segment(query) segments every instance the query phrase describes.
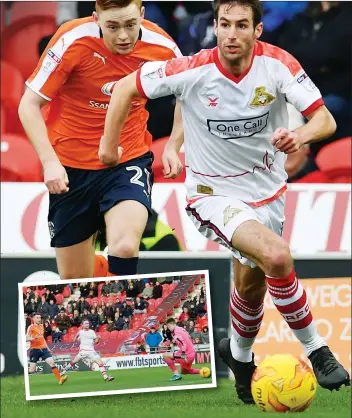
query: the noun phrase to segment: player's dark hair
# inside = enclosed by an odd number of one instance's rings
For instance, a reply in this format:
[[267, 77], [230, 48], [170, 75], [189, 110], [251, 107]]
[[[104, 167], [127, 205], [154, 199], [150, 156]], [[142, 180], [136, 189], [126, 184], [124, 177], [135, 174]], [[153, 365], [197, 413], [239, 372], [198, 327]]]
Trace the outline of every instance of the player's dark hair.
[[176, 324], [176, 322], [174, 318], [169, 318], [168, 320], [167, 318], [166, 324]]
[[263, 15], [261, 0], [214, 0], [213, 3], [214, 17], [217, 22], [218, 20], [219, 9], [221, 5], [228, 5], [228, 9], [235, 5], [244, 6], [248, 7], [252, 10], [253, 20], [253, 26], [256, 27], [262, 20], [262, 13]]
[[135, 3], [140, 9], [142, 6], [142, 0], [96, 0], [96, 7], [95, 7], [97, 12], [114, 8], [123, 8], [128, 6], [132, 3]]
[[42, 319], [42, 314], [39, 312], [38, 312], [33, 315], [35, 316], [40, 316]]

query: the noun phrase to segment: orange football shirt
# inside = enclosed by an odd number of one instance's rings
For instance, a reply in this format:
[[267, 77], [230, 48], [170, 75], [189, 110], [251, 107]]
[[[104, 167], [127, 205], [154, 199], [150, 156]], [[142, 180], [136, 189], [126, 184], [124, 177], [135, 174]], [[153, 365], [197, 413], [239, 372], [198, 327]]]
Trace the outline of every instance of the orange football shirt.
[[30, 342], [30, 349], [40, 349], [47, 348], [47, 346], [46, 342], [44, 338], [44, 327], [45, 326], [41, 325], [31, 324], [33, 325], [30, 325], [27, 331], [27, 335], [31, 337], [36, 337], [36, 339], [31, 341]]
[[[28, 87], [51, 103], [45, 117], [50, 140], [62, 164], [69, 167], [85, 169], [96, 169], [107, 168], [98, 160], [98, 153], [101, 136], [103, 135], [106, 113], [115, 82], [133, 72], [148, 61], [162, 61], [182, 56], [176, 44], [162, 29], [152, 22], [143, 19], [138, 40], [132, 52], [126, 55], [113, 54], [106, 48], [99, 28], [91, 16], [63, 24], [52, 38], [33, 73], [26, 83]], [[142, 155], [151, 149], [152, 136], [147, 130], [148, 113], [145, 108], [146, 99], [142, 98], [133, 102], [120, 139], [120, 144], [124, 149], [121, 163]]]

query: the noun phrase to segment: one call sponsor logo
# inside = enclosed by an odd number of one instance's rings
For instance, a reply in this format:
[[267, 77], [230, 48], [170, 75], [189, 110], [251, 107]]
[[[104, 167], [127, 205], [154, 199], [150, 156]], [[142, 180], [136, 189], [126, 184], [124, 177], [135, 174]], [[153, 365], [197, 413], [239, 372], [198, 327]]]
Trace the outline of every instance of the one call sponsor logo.
[[209, 132], [219, 138], [227, 140], [246, 137], [250, 137], [262, 131], [266, 128], [268, 120], [269, 112], [268, 112], [263, 115], [257, 117], [234, 120], [212, 120], [208, 119], [207, 122]]

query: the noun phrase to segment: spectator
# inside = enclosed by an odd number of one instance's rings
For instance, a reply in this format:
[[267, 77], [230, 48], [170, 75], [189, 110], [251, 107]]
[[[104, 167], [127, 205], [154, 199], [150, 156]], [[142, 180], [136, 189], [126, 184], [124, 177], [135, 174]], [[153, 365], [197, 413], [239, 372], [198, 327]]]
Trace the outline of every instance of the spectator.
[[103, 300], [101, 303], [101, 307], [104, 313], [105, 313], [106, 305], [106, 304]]
[[90, 320], [88, 319], [90, 314], [90, 309], [88, 310], [89, 309], [84, 309], [83, 314], [80, 316], [82, 316], [82, 320]]
[[122, 315], [118, 315], [117, 320], [115, 316], [115, 329], [119, 331], [124, 329], [125, 321], [124, 317]]
[[47, 317], [48, 315], [48, 309], [49, 305], [46, 301], [44, 294], [41, 298], [41, 300], [37, 307], [37, 312], [42, 314], [43, 317]]
[[145, 288], [145, 284], [144, 280], [143, 280], [139, 278], [140, 279], [135, 280], [135, 286], [138, 292], [137, 295], [143, 292], [144, 288]]
[[70, 328], [71, 324], [71, 320], [70, 319], [66, 314], [64, 309], [61, 309], [59, 314], [56, 318], [55, 323], [56, 321], [57, 326], [62, 333], [63, 334], [65, 335], [67, 333], [67, 329]]
[[83, 314], [85, 309], [89, 310], [90, 308], [90, 307], [89, 303], [85, 300], [84, 296], [81, 296], [79, 301], [77, 305], [77, 309], [81, 315]]
[[186, 307], [190, 312], [190, 309], [195, 307], [196, 303], [196, 298], [191, 298], [193, 297], [189, 294], [188, 293], [187, 299], [182, 306], [182, 310], [183, 309]]
[[103, 310], [100, 306], [97, 311], [99, 319], [99, 324], [105, 324], [106, 322], [106, 318]]
[[87, 297], [93, 298], [98, 297], [98, 290], [97, 283], [93, 282], [91, 282], [89, 286], [89, 296]]
[[75, 310], [78, 310], [78, 299], [74, 301], [69, 301], [68, 306], [67, 304], [67, 309], [69, 314], [73, 314]]
[[59, 308], [56, 303], [55, 303], [53, 299], [51, 299], [48, 308], [48, 314], [50, 319], [52, 319], [56, 317], [57, 316], [59, 312]]
[[47, 337], [52, 335], [52, 329], [50, 325], [50, 323], [47, 319], [44, 323], [44, 338], [47, 339]]
[[136, 353], [139, 354], [146, 354], [146, 348], [144, 344], [140, 341], [137, 342], [137, 346]]
[[191, 335], [194, 331], [195, 324], [193, 320], [190, 320], [187, 324], [186, 328], [187, 332]]
[[46, 287], [49, 288], [52, 294], [53, 293], [55, 295], [60, 294], [62, 293], [65, 287], [65, 285], [51, 285]]
[[157, 281], [153, 289], [153, 293], [152, 295], [153, 299], [158, 299], [162, 297], [163, 289], [163, 288], [158, 281]]
[[99, 307], [97, 302], [94, 302], [93, 307], [92, 305], [92, 309], [93, 309], [96, 311], [94, 312], [98, 312]]
[[201, 344], [201, 338], [200, 337], [196, 337], [195, 339], [194, 337], [194, 344]]
[[164, 324], [162, 328], [162, 334], [163, 342], [172, 341], [172, 337], [171, 332], [168, 328], [166, 324]]
[[109, 296], [111, 293], [111, 285], [109, 281], [106, 281], [102, 288], [102, 296]]
[[81, 283], [79, 290], [80, 290], [80, 294], [81, 298], [84, 297], [82, 298], [87, 298], [89, 295], [89, 285], [86, 283]]
[[130, 328], [130, 322], [129, 318], [125, 317], [124, 319], [124, 323], [123, 330], [129, 330]]
[[24, 302], [24, 314], [25, 312], [28, 316], [32, 316], [34, 312], [34, 310], [32, 304], [27, 300], [29, 299], [25, 299]]
[[114, 316], [115, 310], [114, 310], [112, 302], [108, 302], [104, 311], [104, 313], [106, 317], [107, 318], [111, 318], [111, 320]]
[[147, 312], [147, 308], [146, 304], [144, 300], [141, 300], [141, 298], [137, 296], [136, 299], [134, 306], [134, 313], [137, 314], [145, 313]]
[[53, 300], [55, 304], [56, 302], [56, 298], [54, 294], [48, 289], [46, 289], [45, 295], [46, 301], [49, 305], [50, 303], [50, 301]]
[[99, 327], [99, 316], [95, 309], [93, 308], [91, 311], [90, 315], [88, 317], [89, 322], [90, 320], [91, 328], [95, 331], [97, 331]]
[[160, 334], [161, 333], [156, 332], [156, 331], [155, 327], [151, 327], [151, 331], [147, 334], [146, 341], [146, 343], [149, 347], [151, 355], [152, 353], [156, 353], [158, 352], [158, 348], [161, 342], [162, 342], [162, 338]]
[[31, 325], [31, 320], [27, 313], [24, 313], [25, 325], [25, 331], [27, 332], [28, 327]]
[[28, 287], [26, 291], [26, 297], [28, 300], [29, 301], [33, 298], [35, 298], [35, 294], [34, 293], [30, 287]]
[[116, 298], [115, 305], [115, 309], [116, 309], [120, 310], [123, 306], [123, 300], [122, 302], [121, 297], [118, 293], [118, 296]]
[[81, 326], [81, 323], [82, 321], [80, 317], [79, 312], [78, 310], [74, 310], [73, 315], [73, 319], [72, 317], [71, 322], [72, 326], [77, 327], [77, 328]]
[[124, 280], [120, 280], [120, 281], [117, 280], [111, 284], [111, 295], [115, 296], [119, 293], [123, 292], [125, 288], [124, 284]]
[[203, 326], [203, 331], [201, 335], [201, 340], [202, 344], [209, 344], [209, 335], [208, 328], [206, 325], [204, 328]]
[[41, 302], [41, 297], [40, 299], [39, 293], [40, 292], [36, 291], [34, 293], [35, 297], [34, 295], [34, 302], [36, 309], [37, 312], [38, 307]]
[[198, 316], [202, 317], [207, 314], [207, 312], [205, 308], [205, 302], [203, 298], [200, 298], [199, 303], [196, 305], [195, 310]]
[[58, 327], [55, 327], [51, 334], [52, 336], [53, 343], [61, 343], [62, 341], [62, 333]]
[[126, 292], [126, 296], [129, 298], [135, 298], [138, 294], [138, 288], [136, 285], [135, 280], [128, 280]]
[[111, 332], [115, 330], [115, 326], [114, 322], [110, 316], [107, 320], [108, 328], [107, 326], [107, 331]]
[[179, 317], [179, 321], [181, 322], [185, 322], [189, 320], [190, 318], [188, 311], [188, 309], [189, 308], [185, 307], [184, 306], [183, 311]]
[[130, 320], [133, 314], [133, 309], [125, 302], [124, 301], [123, 306], [120, 311], [123, 317], [128, 317]]
[[194, 331], [191, 335], [192, 340], [194, 340], [195, 341], [198, 337], [199, 341], [200, 344], [201, 338], [202, 336], [200, 327], [196, 325], [194, 329]]
[[142, 295], [144, 299], [148, 299], [152, 298], [153, 294], [153, 289], [149, 283], [146, 283], [145, 286], [144, 291], [143, 289]]

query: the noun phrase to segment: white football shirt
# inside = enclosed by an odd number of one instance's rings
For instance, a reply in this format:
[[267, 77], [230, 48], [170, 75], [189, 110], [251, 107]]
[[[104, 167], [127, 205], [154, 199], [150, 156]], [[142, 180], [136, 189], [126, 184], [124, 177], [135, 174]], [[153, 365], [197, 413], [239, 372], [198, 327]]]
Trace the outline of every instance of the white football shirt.
[[97, 337], [95, 332], [93, 330], [89, 329], [90, 330], [79, 330], [78, 334], [80, 338], [80, 350], [94, 351], [94, 342]]
[[218, 48], [203, 50], [194, 56], [175, 59], [164, 62], [152, 62], [144, 64], [137, 74], [137, 88], [143, 96], [151, 99], [174, 94], [181, 102], [184, 131], [184, 141], [186, 164], [186, 186], [189, 199], [206, 195], [233, 196], [245, 202], [258, 206], [274, 199], [285, 191], [287, 177], [284, 167], [286, 155], [275, 148], [271, 143], [273, 133], [278, 127], [288, 128], [287, 100], [306, 117], [323, 104], [320, 92], [309, 78], [295, 58], [285, 51], [272, 45], [257, 41], [255, 45], [252, 62], [248, 70], [239, 77], [235, 77], [222, 66], [218, 57]]

